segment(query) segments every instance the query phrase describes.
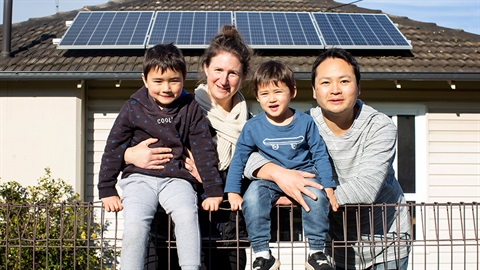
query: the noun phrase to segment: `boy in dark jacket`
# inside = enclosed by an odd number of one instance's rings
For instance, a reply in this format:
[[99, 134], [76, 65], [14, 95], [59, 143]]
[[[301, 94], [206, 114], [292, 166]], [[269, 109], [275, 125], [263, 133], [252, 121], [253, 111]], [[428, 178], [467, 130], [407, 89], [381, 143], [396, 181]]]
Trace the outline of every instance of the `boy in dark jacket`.
[[[198, 182], [185, 167], [183, 159], [185, 147], [189, 148], [193, 154], [202, 183], [206, 198], [202, 203], [202, 209], [217, 211], [223, 195], [222, 182], [217, 167], [217, 157], [207, 121], [192, 94], [187, 94], [183, 87], [186, 76], [186, 64], [182, 54], [173, 44], [160, 44], [147, 50], [145, 54], [142, 77], [145, 85], [135, 93], [124, 104], [110, 132], [102, 159], [98, 186], [99, 194], [106, 211], [121, 211], [124, 207], [124, 230], [122, 244], [121, 265], [123, 269], [143, 269], [147, 241], [151, 223], [159, 203], [172, 218], [175, 224], [175, 232], [181, 269], [200, 269], [201, 240], [198, 219], [196, 186]], [[158, 142], [150, 147], [171, 147], [173, 158], [164, 164], [164, 170], [148, 170], [124, 164], [123, 158], [126, 147], [138, 144], [148, 138], [159, 138]], [[115, 187], [120, 170], [123, 178], [118, 183], [123, 192], [121, 201]]]

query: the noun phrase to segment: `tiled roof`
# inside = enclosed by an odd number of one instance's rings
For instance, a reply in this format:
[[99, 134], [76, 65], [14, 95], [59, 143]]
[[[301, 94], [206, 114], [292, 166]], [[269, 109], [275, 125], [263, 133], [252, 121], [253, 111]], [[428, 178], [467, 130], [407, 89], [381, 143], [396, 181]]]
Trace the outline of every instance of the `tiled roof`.
[[[72, 11], [35, 19], [13, 25], [12, 34], [11, 50], [13, 57], [0, 60], [0, 69], [4, 74], [57, 72], [68, 73], [108, 74], [117, 73], [120, 79], [123, 74], [140, 73], [143, 51], [135, 50], [58, 50], [52, 42], [52, 38], [61, 38], [67, 29], [65, 22], [74, 18], [79, 11]], [[414, 48], [408, 52], [387, 52], [376, 50], [353, 51], [361, 65], [363, 73], [391, 74], [424, 74], [423, 75], [447, 73], [474, 76], [477, 80], [480, 76], [480, 36], [462, 31], [440, 27], [432, 23], [424, 23], [388, 14], [390, 18], [410, 42]], [[362, 13], [382, 13], [378, 10], [369, 10], [350, 5], [346, 6], [330, 0], [308, 0], [304, 1], [286, 0], [262, 0], [258, 1], [244, 0], [219, 1], [207, 0], [164, 0], [160, 1], [140, 0], [114, 0], [102, 5], [85, 7], [86, 10], [112, 11], [169, 10], [196, 11], [200, 10], [211, 11], [287, 11]], [[256, 63], [272, 58], [284, 61], [297, 73], [308, 73], [318, 51], [300, 50], [263, 50], [258, 52]], [[190, 73], [198, 71], [199, 52], [184, 50]], [[0, 39], [3, 40], [3, 27]]]

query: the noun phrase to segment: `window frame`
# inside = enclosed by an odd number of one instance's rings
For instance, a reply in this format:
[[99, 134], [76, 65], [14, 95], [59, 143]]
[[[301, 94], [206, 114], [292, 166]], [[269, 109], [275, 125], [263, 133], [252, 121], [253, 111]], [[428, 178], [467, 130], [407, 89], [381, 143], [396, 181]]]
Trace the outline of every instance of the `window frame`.
[[[422, 202], [426, 202], [427, 198], [428, 176], [427, 156], [428, 152], [427, 123], [427, 119], [426, 114], [427, 108], [425, 104], [417, 103], [391, 103], [369, 102], [368, 105], [385, 114], [390, 116], [395, 125], [398, 125], [398, 115], [407, 115], [414, 116], [415, 120], [415, 153], [416, 157], [415, 164], [415, 176], [416, 180], [415, 187], [416, 193], [405, 193], [406, 201]], [[398, 159], [396, 155], [393, 166], [394, 166], [397, 179], [398, 179]], [[397, 156], [398, 154], [398, 148], [397, 150]]]

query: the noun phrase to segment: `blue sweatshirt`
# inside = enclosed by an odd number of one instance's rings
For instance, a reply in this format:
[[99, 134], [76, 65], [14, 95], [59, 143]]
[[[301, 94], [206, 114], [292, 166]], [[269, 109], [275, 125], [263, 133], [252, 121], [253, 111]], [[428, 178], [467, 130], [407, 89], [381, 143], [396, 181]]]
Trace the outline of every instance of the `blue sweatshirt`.
[[335, 188], [336, 184], [333, 180], [331, 166], [324, 142], [319, 133], [318, 129], [312, 118], [304, 113], [292, 109], [294, 112], [292, 123], [284, 126], [277, 126], [272, 124], [268, 121], [264, 112], [247, 121], [241, 133], [236, 145], [236, 149], [230, 165], [225, 188], [225, 192], [240, 193], [242, 184], [241, 181], [245, 165], [251, 153], [257, 151], [267, 159], [278, 165], [288, 169], [292, 169], [304, 171], [315, 174], [317, 182], [325, 188]]

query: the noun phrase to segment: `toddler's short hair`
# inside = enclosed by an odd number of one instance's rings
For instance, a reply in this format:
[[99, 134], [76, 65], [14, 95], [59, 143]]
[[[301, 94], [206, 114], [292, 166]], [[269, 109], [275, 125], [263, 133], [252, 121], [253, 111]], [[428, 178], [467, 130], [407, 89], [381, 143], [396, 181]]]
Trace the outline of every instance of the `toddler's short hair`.
[[279, 61], [274, 60], [270, 60], [261, 64], [256, 71], [253, 76], [252, 81], [255, 96], [257, 96], [259, 87], [268, 85], [273, 84], [278, 86], [279, 82], [285, 83], [289, 89], [292, 94], [296, 85], [295, 83], [294, 72], [285, 64]]

